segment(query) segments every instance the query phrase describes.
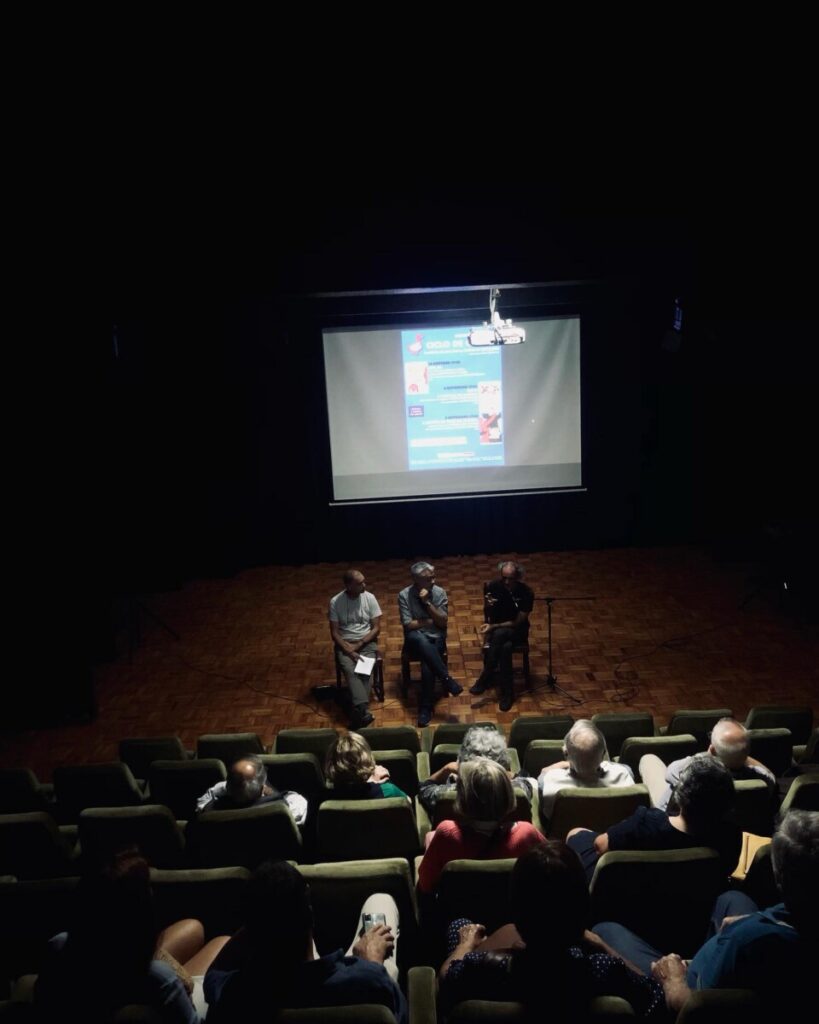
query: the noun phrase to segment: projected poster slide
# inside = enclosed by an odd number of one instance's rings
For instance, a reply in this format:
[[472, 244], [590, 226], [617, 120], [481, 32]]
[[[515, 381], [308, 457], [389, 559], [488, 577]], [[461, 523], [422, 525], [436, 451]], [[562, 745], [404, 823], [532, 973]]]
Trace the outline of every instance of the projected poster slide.
[[471, 348], [467, 339], [468, 329], [462, 327], [401, 331], [401, 343], [404, 372], [408, 462], [410, 470], [448, 469], [472, 466], [504, 466], [504, 452], [501, 352], [499, 348]]

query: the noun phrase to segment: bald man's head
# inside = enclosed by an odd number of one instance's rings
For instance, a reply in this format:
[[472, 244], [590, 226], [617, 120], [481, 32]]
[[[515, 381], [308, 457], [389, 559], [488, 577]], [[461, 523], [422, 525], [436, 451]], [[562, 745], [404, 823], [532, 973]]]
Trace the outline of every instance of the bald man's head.
[[240, 806], [248, 806], [254, 803], [262, 794], [266, 779], [266, 770], [261, 758], [256, 755], [250, 755], [235, 762], [229, 770], [226, 783], [226, 791], [232, 801]]
[[713, 727], [709, 752], [716, 756], [728, 769], [737, 769], [744, 766], [749, 752], [749, 739], [748, 732], [742, 724], [732, 718], [723, 718]]

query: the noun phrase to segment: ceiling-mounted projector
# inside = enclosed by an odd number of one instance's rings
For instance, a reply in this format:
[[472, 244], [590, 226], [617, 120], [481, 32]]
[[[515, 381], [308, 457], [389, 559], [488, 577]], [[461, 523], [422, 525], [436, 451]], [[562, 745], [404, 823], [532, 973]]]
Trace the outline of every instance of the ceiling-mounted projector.
[[484, 323], [482, 327], [471, 330], [468, 336], [468, 341], [471, 346], [476, 347], [499, 345], [519, 344], [525, 342], [525, 329], [514, 325], [511, 319], [503, 320], [496, 310], [496, 301], [500, 294], [499, 288], [490, 288], [490, 320]]

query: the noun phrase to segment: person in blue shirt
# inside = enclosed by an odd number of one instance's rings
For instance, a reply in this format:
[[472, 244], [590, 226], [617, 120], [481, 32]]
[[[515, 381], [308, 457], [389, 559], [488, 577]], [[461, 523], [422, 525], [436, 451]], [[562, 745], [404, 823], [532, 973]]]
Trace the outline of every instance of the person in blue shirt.
[[786, 1007], [804, 1008], [816, 999], [814, 975], [819, 959], [819, 812], [792, 810], [784, 817], [772, 840], [771, 852], [774, 877], [784, 901], [761, 911], [746, 894], [733, 889], [717, 899], [712, 920], [713, 935], [687, 964], [676, 953], [664, 956], [621, 925], [608, 922], [596, 925], [594, 930], [610, 946], [662, 983], [668, 1008], [678, 1011], [693, 990], [729, 988], [751, 990], [759, 996], [764, 1011], [782, 1013]]

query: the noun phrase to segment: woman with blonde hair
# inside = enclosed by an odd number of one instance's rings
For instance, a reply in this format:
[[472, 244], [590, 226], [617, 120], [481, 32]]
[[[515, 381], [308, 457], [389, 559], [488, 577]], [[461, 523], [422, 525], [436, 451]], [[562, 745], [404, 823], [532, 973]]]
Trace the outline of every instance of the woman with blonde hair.
[[347, 732], [338, 736], [328, 749], [325, 761], [325, 774], [327, 781], [333, 785], [333, 796], [338, 799], [368, 799], [394, 797], [409, 799], [406, 793], [392, 783], [387, 769], [377, 764], [367, 741], [359, 733]]
[[432, 834], [419, 868], [418, 886], [421, 893], [430, 893], [435, 889], [446, 864], [455, 859], [492, 859], [515, 858], [546, 840], [530, 822], [513, 820], [516, 801], [509, 774], [496, 761], [481, 758], [459, 765], [454, 813], [457, 820], [442, 821]]

